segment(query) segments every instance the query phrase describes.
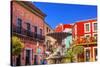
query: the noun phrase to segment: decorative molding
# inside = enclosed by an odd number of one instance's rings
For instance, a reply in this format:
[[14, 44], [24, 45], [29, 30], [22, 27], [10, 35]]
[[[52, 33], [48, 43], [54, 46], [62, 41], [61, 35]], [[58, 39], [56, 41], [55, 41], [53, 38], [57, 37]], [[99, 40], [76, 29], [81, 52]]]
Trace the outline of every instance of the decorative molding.
[[85, 34], [84, 33], [85, 38], [87, 35], [89, 35], [90, 38], [91, 36], [91, 34]]
[[[90, 26], [90, 22], [86, 23], [84, 23], [84, 33], [89, 33], [91, 29]], [[89, 31], [86, 31], [86, 24], [89, 24]]]
[[94, 30], [94, 23], [97, 23], [97, 21], [93, 22], [92, 23], [92, 28], [93, 32], [97, 32], [97, 30]]
[[95, 61], [95, 49], [97, 49], [97, 47], [93, 47], [93, 61]]
[[[25, 8], [29, 10], [31, 12], [43, 19], [46, 15], [40, 15], [43, 13], [39, 14], [41, 13], [36, 11], [40, 11], [35, 9], [34, 10], [30, 7], [25, 4], [25, 3], [20, 1], [16, 1], [17, 3], [21, 5]], [[36, 8], [35, 6], [34, 8]], [[29, 3], [30, 3], [30, 2], [29, 1]]]

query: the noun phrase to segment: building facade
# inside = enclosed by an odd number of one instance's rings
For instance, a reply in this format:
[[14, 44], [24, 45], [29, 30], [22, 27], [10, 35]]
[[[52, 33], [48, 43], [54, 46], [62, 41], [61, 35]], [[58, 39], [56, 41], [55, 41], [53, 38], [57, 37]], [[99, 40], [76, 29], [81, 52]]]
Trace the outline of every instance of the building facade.
[[78, 56], [78, 61], [88, 61], [86, 62], [92, 61], [96, 61], [97, 59], [97, 19], [88, 19], [90, 20], [85, 20], [76, 22], [73, 26], [72, 31], [72, 33], [73, 45], [76, 46], [80, 45], [84, 47], [84, 53], [83, 54]]
[[51, 48], [54, 44], [56, 40], [53, 38], [47, 35], [48, 34], [55, 32], [54, 31], [46, 22], [45, 25], [45, 38], [46, 50], [47, 54], [48, 52], [52, 52], [50, 50], [50, 46]]
[[[45, 41], [46, 51], [45, 49], [46, 58], [49, 57], [52, 52], [52, 47], [56, 46], [55, 45], [56, 40], [53, 38], [47, 35], [54, 32], [54, 30], [48, 25], [50, 24], [45, 23]], [[48, 64], [50, 64], [50, 62], [51, 61], [47, 60]]]
[[[45, 48], [44, 41], [45, 43], [45, 39], [44, 35], [45, 35], [44, 27], [45, 23], [44, 25], [44, 19], [46, 15], [42, 12], [41, 11], [41, 10], [34, 6], [35, 5], [31, 2], [23, 1], [12, 1], [11, 4], [11, 18], [12, 32], [12, 36], [16, 36], [19, 37], [24, 44], [24, 47], [20, 55], [16, 57], [16, 61], [15, 59], [16, 65], [33, 65], [31, 64], [35, 65], [33, 64], [37, 65], [35, 64], [41, 64], [44, 57]], [[14, 61], [14, 60], [12, 57], [12, 66]]]

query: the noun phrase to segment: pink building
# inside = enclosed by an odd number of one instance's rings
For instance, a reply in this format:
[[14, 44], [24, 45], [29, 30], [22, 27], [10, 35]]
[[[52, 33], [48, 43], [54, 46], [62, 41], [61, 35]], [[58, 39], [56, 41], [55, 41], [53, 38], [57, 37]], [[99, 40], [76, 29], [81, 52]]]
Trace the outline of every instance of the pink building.
[[[41, 12], [41, 10], [34, 6], [31, 2], [23, 1], [12, 1], [11, 4], [11, 18], [12, 32], [12, 36], [16, 36], [19, 37], [24, 44], [24, 48], [19, 56], [17, 56], [15, 61], [16, 65], [28, 65], [41, 64], [42, 59], [43, 61], [44, 55], [45, 46], [44, 43], [45, 39], [44, 34], [44, 19], [46, 15], [45, 14]], [[14, 60], [12, 57], [12, 66], [14, 61]]]

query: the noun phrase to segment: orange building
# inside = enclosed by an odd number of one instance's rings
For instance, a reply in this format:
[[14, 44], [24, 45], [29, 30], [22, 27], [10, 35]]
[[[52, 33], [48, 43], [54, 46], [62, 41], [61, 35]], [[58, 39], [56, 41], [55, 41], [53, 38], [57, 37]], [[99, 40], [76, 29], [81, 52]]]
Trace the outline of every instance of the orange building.
[[[24, 44], [24, 48], [19, 56], [17, 56], [15, 61], [16, 63], [16, 65], [28, 65], [41, 64], [41, 62], [43, 59], [44, 54], [45, 50], [45, 44], [44, 46], [45, 39], [44, 34], [45, 36], [44, 31], [44, 19], [46, 15], [42, 12], [41, 11], [41, 10], [34, 6], [33, 3], [25, 1], [12, 1], [11, 4], [11, 18], [12, 32], [12, 36], [16, 36], [19, 37]], [[14, 59], [12, 57], [11, 61], [13, 66]]]

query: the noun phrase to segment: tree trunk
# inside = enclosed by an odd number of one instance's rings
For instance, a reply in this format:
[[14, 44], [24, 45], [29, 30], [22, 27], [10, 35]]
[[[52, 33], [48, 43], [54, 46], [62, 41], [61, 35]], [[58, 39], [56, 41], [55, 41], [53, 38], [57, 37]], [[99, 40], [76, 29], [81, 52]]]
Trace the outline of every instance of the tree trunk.
[[71, 63], [73, 63], [73, 60], [71, 56]]

